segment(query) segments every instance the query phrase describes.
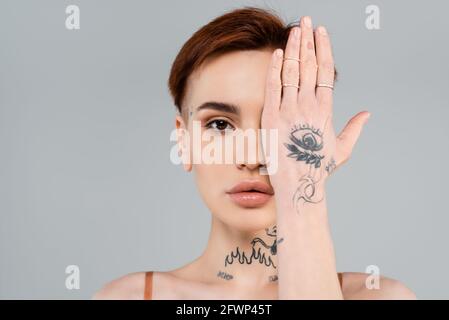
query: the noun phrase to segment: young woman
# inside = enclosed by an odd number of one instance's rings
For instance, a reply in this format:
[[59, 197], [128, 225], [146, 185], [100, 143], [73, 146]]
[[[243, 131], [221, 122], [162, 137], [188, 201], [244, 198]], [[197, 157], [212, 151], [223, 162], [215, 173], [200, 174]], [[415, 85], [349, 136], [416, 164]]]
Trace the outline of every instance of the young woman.
[[[334, 170], [346, 162], [370, 114], [366, 111], [358, 113], [347, 124], [340, 134], [335, 134], [332, 122], [332, 99], [335, 71], [329, 36], [324, 27], [314, 28], [310, 17], [301, 17], [299, 25], [285, 25], [274, 13], [258, 8], [246, 7], [222, 15], [200, 29], [186, 42], [173, 63], [169, 80], [169, 87], [177, 108], [176, 127], [180, 131], [178, 144], [186, 172], [193, 171], [200, 194], [212, 215], [210, 237], [204, 253], [189, 264], [170, 271], [152, 271], [132, 273], [109, 283], [94, 296], [100, 299], [413, 299], [415, 295], [400, 282], [380, 276], [379, 286], [373, 289], [366, 286], [367, 273], [337, 273], [333, 245], [330, 234], [326, 201], [325, 182]], [[193, 161], [193, 143], [191, 138], [195, 124], [199, 124], [201, 133], [227, 141], [239, 130], [275, 129], [278, 138], [269, 160], [268, 142], [258, 141], [255, 161], [233, 159], [233, 163], [208, 163]], [[264, 166], [270, 175], [263, 173]]]

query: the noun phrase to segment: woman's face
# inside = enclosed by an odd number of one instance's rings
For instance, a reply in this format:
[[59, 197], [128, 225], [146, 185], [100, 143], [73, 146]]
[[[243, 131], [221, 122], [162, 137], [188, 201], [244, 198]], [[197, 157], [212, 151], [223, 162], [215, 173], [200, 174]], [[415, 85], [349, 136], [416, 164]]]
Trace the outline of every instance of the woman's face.
[[[273, 192], [267, 175], [259, 173], [264, 158], [258, 155], [260, 139], [256, 139], [256, 148], [250, 148], [248, 140], [242, 145], [236, 144], [235, 134], [239, 130], [252, 130], [256, 135], [259, 130], [264, 100], [265, 83], [272, 50], [252, 50], [228, 53], [208, 60], [189, 77], [184, 104], [185, 118], [177, 116], [176, 127], [187, 129], [190, 139], [188, 145], [190, 150], [183, 149], [183, 152], [189, 152], [193, 160], [194, 122], [210, 140], [199, 142], [203, 149], [213, 141], [222, 141], [222, 153], [229, 153], [229, 149], [225, 149], [229, 142], [235, 142], [232, 146], [234, 155], [231, 162], [225, 162], [223, 154], [222, 163], [195, 163], [184, 165], [186, 170], [193, 170], [198, 188], [204, 201], [213, 215], [229, 226], [244, 231], [256, 231], [275, 224], [275, 205]], [[244, 159], [235, 157], [238, 145], [244, 148]], [[252, 153], [254, 161], [250, 161], [248, 155]], [[223, 105], [231, 105], [235, 108], [224, 108]], [[221, 104], [205, 104], [208, 102], [217, 102]], [[254, 188], [259, 191], [247, 191]], [[246, 181], [250, 184], [240, 184]], [[211, 151], [210, 155], [217, 155]]]

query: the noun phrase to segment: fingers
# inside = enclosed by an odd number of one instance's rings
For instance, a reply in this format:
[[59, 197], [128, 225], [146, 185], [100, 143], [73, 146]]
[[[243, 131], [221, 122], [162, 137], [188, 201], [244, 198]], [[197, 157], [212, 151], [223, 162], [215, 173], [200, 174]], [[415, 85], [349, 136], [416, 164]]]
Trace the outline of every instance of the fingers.
[[[300, 43], [301, 31], [299, 27], [294, 27], [290, 30], [288, 42], [286, 46], [282, 71], [283, 97], [283, 102], [285, 102], [287, 106], [295, 104], [297, 100], [298, 88], [296, 87], [299, 83], [299, 61], [296, 61], [299, 59]], [[286, 85], [292, 85], [294, 86], [285, 86]]]
[[337, 166], [343, 163], [349, 158], [356, 143], [359, 138], [361, 132], [369, 117], [370, 117], [370, 113], [365, 111], [366, 112], [360, 112], [356, 115], [351, 118], [346, 125], [342, 131], [338, 136], [337, 140], [336, 161]]
[[307, 16], [302, 18], [300, 23], [301, 27], [300, 57], [301, 62], [299, 70], [300, 78], [300, 91], [309, 92], [315, 93], [316, 80], [317, 72], [317, 61], [315, 51], [314, 37], [313, 32], [312, 21], [310, 17]]
[[269, 116], [273, 115], [280, 110], [279, 109], [281, 101], [282, 88], [281, 81], [281, 74], [283, 59], [283, 49], [276, 49], [272, 55], [270, 64], [266, 80], [265, 98], [264, 107], [264, 115]]
[[[334, 64], [331, 47], [330, 40], [328, 34], [326, 30], [322, 25], [316, 29], [315, 33], [316, 53], [318, 67], [317, 80], [317, 84], [321, 84], [334, 85]], [[319, 102], [322, 107], [328, 109], [327, 111], [332, 112], [332, 105], [333, 89], [326, 87], [316, 87], [316, 95]]]

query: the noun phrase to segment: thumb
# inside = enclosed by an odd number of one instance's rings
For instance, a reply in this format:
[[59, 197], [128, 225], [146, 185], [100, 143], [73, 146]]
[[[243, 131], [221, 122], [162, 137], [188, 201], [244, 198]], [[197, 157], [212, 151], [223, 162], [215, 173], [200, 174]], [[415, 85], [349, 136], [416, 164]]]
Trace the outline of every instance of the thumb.
[[350, 156], [363, 128], [371, 114], [367, 111], [362, 111], [357, 114], [351, 118], [338, 136], [337, 151], [338, 154], [337, 165], [341, 162], [344, 162]]

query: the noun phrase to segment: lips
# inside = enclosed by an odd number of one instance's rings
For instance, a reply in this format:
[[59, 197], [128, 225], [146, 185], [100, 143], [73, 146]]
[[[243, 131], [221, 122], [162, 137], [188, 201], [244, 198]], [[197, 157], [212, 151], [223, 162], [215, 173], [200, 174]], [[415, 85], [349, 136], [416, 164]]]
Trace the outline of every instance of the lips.
[[266, 183], [258, 180], [244, 180], [234, 186], [226, 192], [233, 201], [238, 205], [245, 208], [252, 208], [259, 207], [264, 205], [271, 199], [274, 194], [273, 188]]

